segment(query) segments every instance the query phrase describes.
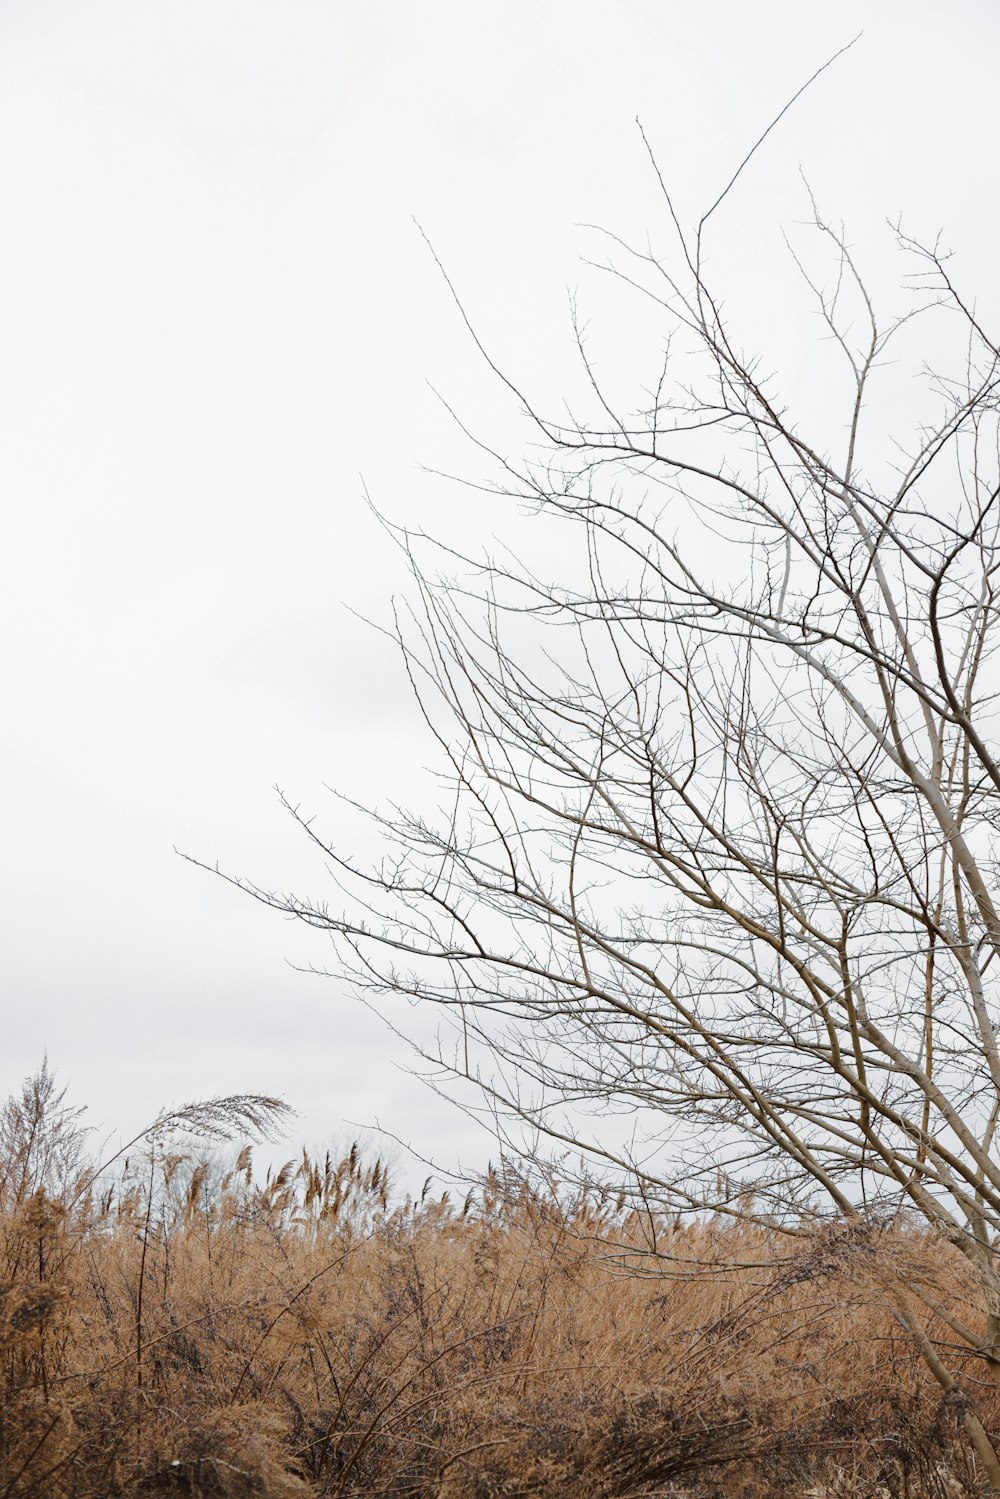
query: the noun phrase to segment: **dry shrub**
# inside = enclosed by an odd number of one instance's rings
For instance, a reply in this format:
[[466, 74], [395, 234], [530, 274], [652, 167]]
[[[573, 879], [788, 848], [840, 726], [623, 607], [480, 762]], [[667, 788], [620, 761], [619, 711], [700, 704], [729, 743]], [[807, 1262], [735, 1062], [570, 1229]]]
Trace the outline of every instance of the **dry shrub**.
[[[884, 1301], [887, 1265], [937, 1286], [943, 1297], [972, 1298], [957, 1258], [910, 1227], [820, 1228], [795, 1240], [754, 1227], [630, 1218], [595, 1197], [567, 1197], [493, 1175], [461, 1205], [446, 1198], [393, 1205], [384, 1166], [360, 1158], [294, 1161], [257, 1183], [247, 1148], [226, 1168], [154, 1138], [101, 1193], [82, 1171], [72, 1117], [52, 1090], [30, 1145], [8, 1128], [0, 1177], [0, 1499], [79, 1499], [107, 1495], [379, 1495], [487, 1499], [653, 1496], [950, 1496], [978, 1491], [954, 1408], [931, 1381]], [[44, 1153], [45, 1108], [63, 1123], [60, 1151]]]

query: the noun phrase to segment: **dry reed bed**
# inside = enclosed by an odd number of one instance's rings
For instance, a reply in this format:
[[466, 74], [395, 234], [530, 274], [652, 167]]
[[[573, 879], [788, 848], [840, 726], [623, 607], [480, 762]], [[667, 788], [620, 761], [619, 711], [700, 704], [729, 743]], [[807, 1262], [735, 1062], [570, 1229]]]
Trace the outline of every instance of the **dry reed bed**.
[[[355, 1149], [341, 1161], [301, 1159], [258, 1185], [246, 1148], [228, 1171], [155, 1146], [133, 1160], [106, 1193], [44, 1190], [8, 1161], [0, 1205], [0, 1499], [131, 1494], [437, 1496], [441, 1499], [667, 1495], [955, 1495], [977, 1489], [955, 1419], [882, 1303], [879, 1267], [908, 1255], [953, 1289], [958, 1267], [910, 1231], [845, 1237], [827, 1230], [791, 1242], [755, 1229], [625, 1218], [595, 1198], [570, 1202], [494, 1176], [462, 1204], [446, 1199], [392, 1206], [383, 1167], [364, 1163]], [[660, 1260], [636, 1261], [655, 1230]]]

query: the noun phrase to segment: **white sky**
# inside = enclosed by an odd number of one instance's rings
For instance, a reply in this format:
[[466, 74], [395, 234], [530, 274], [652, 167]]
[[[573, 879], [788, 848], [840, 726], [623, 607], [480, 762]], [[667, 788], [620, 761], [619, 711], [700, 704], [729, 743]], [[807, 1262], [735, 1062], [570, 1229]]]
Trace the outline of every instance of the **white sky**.
[[497, 358], [554, 406], [570, 359], [565, 288], [578, 285], [611, 370], [644, 379], [642, 327], [615, 323], [615, 303], [578, 257], [594, 250], [579, 222], [663, 236], [663, 218], [633, 120], [638, 113], [687, 214], [707, 206], [759, 131], [817, 65], [864, 27], [863, 40], [796, 108], [753, 166], [719, 233], [718, 262], [748, 340], [771, 338], [792, 383], [808, 386], [811, 328], [783, 311], [788, 270], [775, 235], [804, 212], [798, 165], [882, 273], [895, 272], [882, 220], [899, 215], [925, 236], [944, 226], [965, 286], [996, 299], [997, 196], [994, 121], [1000, 14], [993, 0], [845, 0], [833, 7], [766, 1], [514, 0], [488, 7], [469, 0], [171, 0], [0, 0], [0, 471], [5, 517], [2, 561], [3, 1043], [0, 1089], [15, 1085], [45, 1050], [97, 1123], [129, 1132], [166, 1103], [251, 1088], [280, 1094], [302, 1113], [292, 1137], [318, 1143], [375, 1120], [443, 1163], [482, 1164], [490, 1142], [403, 1072], [406, 1048], [334, 985], [297, 974], [287, 962], [324, 961], [322, 944], [177, 859], [174, 845], [263, 882], [323, 895], [325, 872], [275, 803], [276, 780], [338, 833], [325, 781], [368, 800], [417, 786], [415, 769], [429, 758], [392, 655], [342, 605], [381, 615], [401, 577], [390, 547], [364, 508], [360, 475], [384, 512], [452, 539], [487, 541], [506, 517], [417, 467], [479, 471], [425, 383], [439, 386], [486, 437], [514, 441], [519, 428], [472, 351], [411, 218], [428, 229]]

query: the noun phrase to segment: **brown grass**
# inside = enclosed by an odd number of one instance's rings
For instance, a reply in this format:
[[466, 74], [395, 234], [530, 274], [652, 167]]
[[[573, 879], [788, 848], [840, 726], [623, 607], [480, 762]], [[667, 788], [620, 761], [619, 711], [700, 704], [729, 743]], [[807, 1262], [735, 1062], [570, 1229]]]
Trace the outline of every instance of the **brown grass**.
[[[154, 1137], [109, 1184], [84, 1190], [73, 1118], [54, 1094], [33, 1146], [8, 1122], [0, 1180], [0, 1498], [125, 1495], [370, 1495], [484, 1499], [589, 1496], [925, 1496], [980, 1492], [956, 1419], [881, 1301], [879, 1265], [906, 1255], [958, 1295], [960, 1269], [914, 1231], [846, 1236], [828, 1228], [794, 1244], [758, 1229], [625, 1218], [595, 1196], [569, 1202], [493, 1176], [464, 1202], [392, 1203], [384, 1170], [352, 1150], [342, 1161], [302, 1159], [256, 1183], [248, 1148], [225, 1169]], [[652, 1225], [663, 1258], [637, 1275], [632, 1251], [645, 1245]], [[58, 1116], [65, 1125], [59, 1150], [42, 1161], [36, 1145]]]

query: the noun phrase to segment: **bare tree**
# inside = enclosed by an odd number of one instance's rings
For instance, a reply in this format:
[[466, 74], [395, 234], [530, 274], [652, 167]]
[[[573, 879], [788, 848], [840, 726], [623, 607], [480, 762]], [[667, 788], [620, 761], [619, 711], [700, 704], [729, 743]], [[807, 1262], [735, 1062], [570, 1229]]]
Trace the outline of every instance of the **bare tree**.
[[[820, 434], [803, 433], [775, 378], [744, 352], [705, 274], [704, 246], [722, 198], [687, 233], [659, 179], [676, 244], [672, 259], [619, 244], [624, 276], [657, 315], [666, 350], [651, 392], [631, 415], [617, 409], [577, 339], [593, 402], [591, 417], [552, 420], [496, 369], [534, 425], [535, 457], [519, 465], [500, 457], [497, 489], [566, 526], [566, 575], [553, 582], [517, 563], [449, 557], [447, 579], [418, 559], [423, 542], [396, 531], [414, 566], [415, 605], [395, 626], [412, 684], [439, 747], [450, 809], [435, 818], [397, 808], [375, 814], [389, 852], [378, 869], [352, 868], [307, 820], [349, 893], [343, 909], [246, 885], [258, 898], [331, 934], [351, 977], [373, 995], [408, 995], [441, 1007], [455, 1039], [441, 1059], [482, 1088], [501, 1118], [522, 1121], [532, 1139], [580, 1149], [647, 1203], [751, 1219], [792, 1235], [830, 1215], [848, 1227], [914, 1215], [968, 1258], [982, 1293], [980, 1308], [946, 1307], [921, 1280], [900, 1272], [886, 1292], [942, 1387], [953, 1394], [993, 1489], [1000, 1491], [1000, 1462], [976, 1402], [1000, 1376], [1000, 1164], [994, 1147], [1000, 1110], [997, 700], [1000, 348], [954, 281], [946, 254], [896, 233], [917, 269], [906, 314], [881, 321], [844, 236], [813, 208], [812, 229], [832, 252], [833, 275], [817, 279], [793, 252], [850, 385]], [[961, 347], [954, 371], [926, 375], [923, 399], [934, 414], [902, 443], [875, 420], [888, 353], [922, 357], [935, 319]], [[632, 1111], [637, 1126], [628, 1147], [591, 1116]]]

